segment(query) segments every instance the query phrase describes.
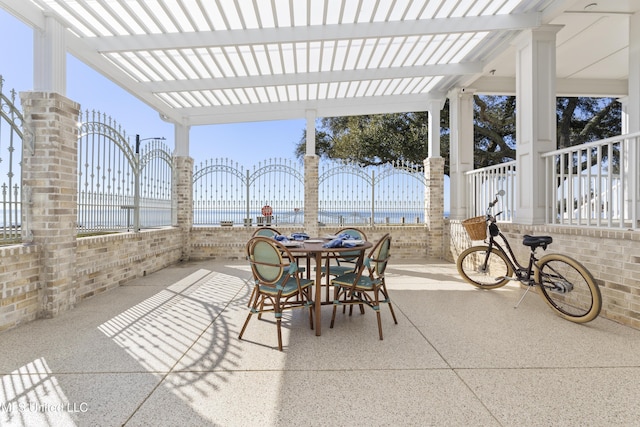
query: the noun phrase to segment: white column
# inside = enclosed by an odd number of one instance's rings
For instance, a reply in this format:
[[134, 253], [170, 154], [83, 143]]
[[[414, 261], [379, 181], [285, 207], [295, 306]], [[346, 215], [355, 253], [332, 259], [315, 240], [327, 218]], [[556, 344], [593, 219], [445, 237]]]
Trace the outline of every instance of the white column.
[[465, 173], [474, 169], [474, 151], [473, 90], [466, 88], [457, 88], [450, 91], [448, 95], [449, 100], [450, 120], [450, 219], [463, 219], [471, 215], [467, 211], [469, 205], [468, 201], [470, 196]]
[[625, 134], [629, 133], [629, 114], [628, 110], [629, 98], [630, 97], [627, 96], [616, 99], [621, 105], [621, 134]]
[[174, 156], [179, 157], [189, 157], [190, 130], [190, 126], [175, 124], [174, 127], [174, 137], [175, 141]]
[[45, 29], [34, 28], [34, 91], [55, 92], [66, 96], [66, 54], [65, 29], [56, 19], [51, 16], [45, 16]]
[[537, 29], [524, 31], [514, 42], [516, 49], [516, 133], [517, 137], [516, 166], [517, 180], [515, 222], [523, 224], [540, 224], [545, 222], [545, 182], [544, 163], [540, 157], [542, 153], [554, 150], [557, 146], [556, 127], [556, 80], [556, 34], [561, 26], [547, 26]]
[[[633, 133], [640, 132], [640, 11], [630, 17], [629, 26], [629, 54], [628, 85], [628, 101], [626, 105], [626, 129], [628, 133]], [[625, 207], [629, 209], [628, 216], [635, 221], [640, 221], [640, 149], [637, 144], [632, 144], [628, 147], [629, 163], [629, 168], [628, 172], [629, 180], [629, 190], [625, 197]], [[635, 195], [635, 207], [632, 203]]]
[[440, 112], [443, 106], [443, 100], [433, 100], [428, 103], [428, 158], [437, 158], [441, 157], [440, 152]]
[[628, 86], [628, 104], [627, 117], [628, 121], [627, 128], [628, 133], [640, 132], [640, 12], [630, 16], [629, 29], [629, 55]]

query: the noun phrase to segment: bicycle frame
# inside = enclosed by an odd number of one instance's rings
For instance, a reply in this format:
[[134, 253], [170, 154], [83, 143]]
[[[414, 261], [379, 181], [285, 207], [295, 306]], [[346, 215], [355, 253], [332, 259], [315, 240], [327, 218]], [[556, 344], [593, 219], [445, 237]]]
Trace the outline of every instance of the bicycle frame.
[[[483, 244], [472, 246], [464, 250], [458, 257], [456, 264], [458, 271], [465, 280], [480, 289], [494, 289], [503, 286], [509, 281], [517, 281], [527, 288], [514, 308], [519, 306], [532, 287], [540, 287], [539, 294], [548, 306], [563, 318], [578, 323], [589, 322], [598, 316], [602, 307], [602, 297], [598, 286], [590, 272], [576, 260], [564, 254], [551, 253], [538, 257], [536, 253], [538, 248], [546, 249], [553, 240], [551, 236], [535, 236], [525, 235], [522, 244], [530, 249], [529, 262], [524, 265], [519, 262], [510, 243], [497, 224], [496, 217], [502, 213], [492, 214], [492, 209], [504, 193], [501, 189], [496, 195], [496, 199], [490, 203], [486, 213], [484, 226], [488, 224], [489, 236], [484, 238]], [[477, 233], [472, 227], [480, 226], [474, 217], [473, 221], [463, 223], [473, 240]]]
[[[510, 244], [502, 232], [498, 230], [498, 235], [501, 239], [505, 247], [504, 247], [498, 242], [492, 234], [490, 234], [488, 243], [488, 249], [484, 264], [485, 268], [488, 261], [489, 255], [494, 247], [505, 255], [517, 279], [523, 283], [530, 286], [535, 285], [532, 273], [533, 273], [533, 268], [537, 260], [538, 260], [533, 250], [530, 252], [529, 263], [527, 267], [520, 264]], [[498, 226], [493, 222], [491, 223], [496, 227]]]

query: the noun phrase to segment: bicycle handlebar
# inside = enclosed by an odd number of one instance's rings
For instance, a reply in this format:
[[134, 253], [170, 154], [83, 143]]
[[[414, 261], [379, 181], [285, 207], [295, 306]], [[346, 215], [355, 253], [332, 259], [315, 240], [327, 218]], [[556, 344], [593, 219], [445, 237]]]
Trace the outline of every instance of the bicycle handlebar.
[[498, 198], [503, 196], [507, 193], [503, 190], [499, 190], [497, 194], [496, 192], [495, 199], [491, 202], [489, 204], [486, 214], [487, 219], [491, 220], [495, 220], [495, 217], [501, 214], [503, 212], [502, 211], [495, 215], [495, 216], [491, 214], [493, 207], [497, 204], [499, 199]]

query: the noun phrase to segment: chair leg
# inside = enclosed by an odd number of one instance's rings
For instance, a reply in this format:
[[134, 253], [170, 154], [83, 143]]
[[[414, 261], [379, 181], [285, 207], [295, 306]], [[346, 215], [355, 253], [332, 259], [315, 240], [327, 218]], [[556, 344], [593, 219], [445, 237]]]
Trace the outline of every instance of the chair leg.
[[262, 301], [260, 301], [260, 309], [258, 311], [258, 320], [262, 320], [262, 312], [264, 309], [264, 298], [263, 296]]
[[282, 344], [281, 325], [281, 319], [279, 316], [276, 320], [277, 326], [278, 343], [278, 347], [279, 351], [283, 351]]
[[[259, 296], [255, 287], [254, 290], [256, 293], [254, 300], [253, 305], [246, 319], [241, 331], [239, 335], [239, 339], [241, 339], [250, 320], [253, 314], [258, 310], [258, 319], [262, 318], [261, 317], [261, 311], [263, 307], [264, 303], [264, 296], [259, 302], [260, 294]], [[260, 310], [256, 309], [260, 303]]]
[[[313, 316], [314, 312], [314, 308], [313, 304], [309, 304], [309, 311], [310, 329], [313, 330], [314, 328], [314, 318]], [[306, 301], [311, 303], [312, 299], [310, 294], [311, 292], [311, 287], [306, 288]]]
[[391, 303], [389, 300], [388, 305], [389, 307], [395, 324], [398, 324], [393, 308]]
[[282, 351], [282, 345], [281, 322], [282, 315], [281, 306], [281, 302], [280, 300], [277, 296], [273, 302], [274, 304], [274, 313], [276, 320], [277, 329], [278, 343], [278, 347], [279, 351]]
[[250, 298], [247, 304], [247, 307], [251, 307], [251, 305], [253, 301], [253, 299], [257, 297], [257, 288], [258, 287], [254, 286], [252, 292], [250, 296]]
[[[358, 295], [354, 292], [351, 292], [350, 299], [351, 303], [349, 305], [349, 316], [352, 316], [353, 310], [353, 301], [355, 300], [355, 296]], [[346, 312], [346, 305], [344, 305], [343, 308], [343, 314], [347, 313]], [[345, 300], [346, 298], [347, 293], [345, 291]]]
[[238, 338], [241, 340], [244, 333], [248, 324], [253, 313], [251, 312], [249, 312], [249, 313], [242, 328]]
[[393, 307], [390, 299], [387, 292], [386, 288], [387, 287], [383, 285], [383, 287], [382, 292], [385, 298], [388, 302], [387, 304], [388, 304], [390, 310], [395, 324], [398, 324]]
[[334, 297], [334, 299], [332, 315], [330, 326], [330, 328], [334, 328], [335, 316], [336, 318], [337, 305], [335, 301], [338, 301], [341, 288], [339, 286], [335, 286]]
[[326, 275], [325, 273], [326, 279], [326, 301], [329, 302], [330, 300], [330, 279], [331, 277], [329, 273], [329, 262], [328, 260], [325, 269], [326, 267]]
[[379, 340], [383, 340], [382, 324], [381, 319], [380, 309], [379, 294], [379, 288], [375, 288], [374, 291], [374, 307], [377, 307], [376, 312], [378, 326], [379, 332]]

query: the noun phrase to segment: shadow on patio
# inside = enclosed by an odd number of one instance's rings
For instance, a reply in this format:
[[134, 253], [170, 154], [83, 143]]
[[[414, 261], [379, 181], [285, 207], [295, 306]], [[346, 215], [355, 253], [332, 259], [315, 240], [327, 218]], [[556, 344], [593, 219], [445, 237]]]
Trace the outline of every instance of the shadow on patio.
[[284, 352], [276, 351], [276, 330], [268, 315], [262, 323], [253, 318], [242, 342], [236, 338], [247, 313], [246, 304], [250, 291], [248, 266], [243, 263], [199, 262], [176, 265], [94, 298], [57, 318], [32, 322], [0, 335], [3, 357], [0, 361], [0, 426], [76, 425], [133, 426], [282, 425], [504, 425], [632, 425], [640, 418], [640, 409], [635, 401], [640, 390], [640, 332], [601, 318], [582, 326], [559, 319], [536, 295], [529, 295], [517, 310], [512, 308], [522, 293], [515, 285], [492, 291], [477, 290], [461, 281], [451, 263], [394, 260], [388, 272], [388, 282], [399, 323], [394, 325], [386, 306], [382, 312], [385, 341], [379, 341], [373, 311], [351, 316], [338, 314], [334, 329], [329, 328], [331, 307], [323, 307], [321, 338], [310, 331], [305, 310], [286, 313], [283, 331]]

